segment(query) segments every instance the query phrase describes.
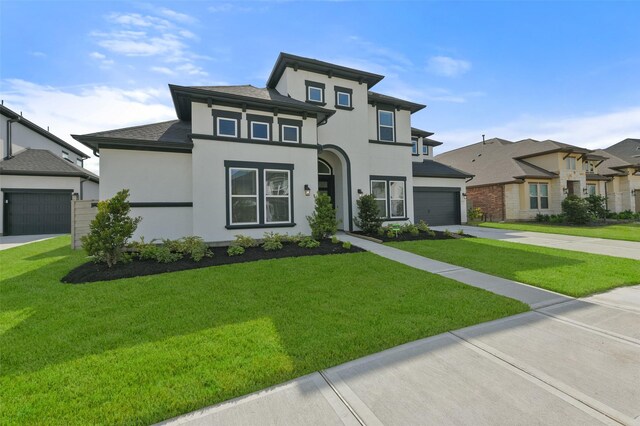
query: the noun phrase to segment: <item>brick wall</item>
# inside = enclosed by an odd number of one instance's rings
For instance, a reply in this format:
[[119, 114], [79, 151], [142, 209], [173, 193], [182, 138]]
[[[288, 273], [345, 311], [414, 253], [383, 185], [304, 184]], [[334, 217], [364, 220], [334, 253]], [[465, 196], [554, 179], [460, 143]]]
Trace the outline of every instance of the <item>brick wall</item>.
[[474, 208], [480, 207], [485, 214], [485, 219], [488, 221], [501, 221], [505, 219], [504, 202], [504, 185], [489, 185], [491, 186], [471, 187], [466, 187], [467, 203]]

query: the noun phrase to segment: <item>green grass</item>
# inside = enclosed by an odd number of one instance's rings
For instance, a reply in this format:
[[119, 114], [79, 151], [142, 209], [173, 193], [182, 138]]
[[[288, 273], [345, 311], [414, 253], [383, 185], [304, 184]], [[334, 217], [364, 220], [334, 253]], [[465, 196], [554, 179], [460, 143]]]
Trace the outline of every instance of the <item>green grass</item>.
[[491, 228], [508, 229], [537, 232], [579, 236], [588, 237], [629, 241], [640, 242], [640, 223], [634, 223], [597, 226], [578, 226], [556, 225], [537, 223], [498, 223], [487, 222], [478, 224], [478, 226]]
[[540, 287], [575, 297], [579, 297], [621, 286], [640, 284], [640, 262], [636, 260], [591, 254], [586, 253], [478, 238], [464, 238], [466, 239], [399, 242], [393, 242], [388, 245], [426, 257], [461, 266], [474, 270]]
[[387, 260], [368, 253], [283, 259], [224, 266], [122, 280], [77, 285], [61, 284], [58, 280], [72, 268], [86, 261], [81, 252], [71, 252], [67, 236], [0, 252], [0, 416], [5, 424], [149, 424], [244, 394], [403, 343], [450, 330], [526, 311], [527, 305]]

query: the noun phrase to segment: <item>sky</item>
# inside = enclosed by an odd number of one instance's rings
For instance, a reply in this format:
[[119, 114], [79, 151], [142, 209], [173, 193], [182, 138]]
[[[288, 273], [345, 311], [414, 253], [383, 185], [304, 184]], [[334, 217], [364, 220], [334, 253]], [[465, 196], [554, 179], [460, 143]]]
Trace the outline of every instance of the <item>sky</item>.
[[[604, 148], [629, 137], [640, 138], [640, 2], [514, 1], [203, 1], [141, 2], [132, 1], [0, 1], [0, 97], [6, 106], [87, 152], [71, 135], [176, 119], [167, 84], [194, 85], [252, 84], [263, 88], [280, 51], [308, 57], [385, 75], [374, 91], [428, 105], [413, 116], [412, 125], [435, 133], [433, 138], [443, 142], [436, 154], [493, 137], [508, 139], [552, 139], [593, 149]], [[95, 172], [99, 167], [96, 158], [85, 163]]]

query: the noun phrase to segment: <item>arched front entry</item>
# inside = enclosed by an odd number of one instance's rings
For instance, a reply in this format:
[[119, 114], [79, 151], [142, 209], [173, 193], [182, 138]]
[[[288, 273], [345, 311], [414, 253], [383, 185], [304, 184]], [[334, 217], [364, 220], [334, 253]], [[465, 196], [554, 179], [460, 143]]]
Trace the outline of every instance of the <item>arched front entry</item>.
[[323, 145], [318, 155], [318, 192], [328, 194], [332, 199], [338, 221], [338, 228], [350, 231], [353, 229], [352, 216], [351, 171], [349, 157], [343, 149], [334, 145]]

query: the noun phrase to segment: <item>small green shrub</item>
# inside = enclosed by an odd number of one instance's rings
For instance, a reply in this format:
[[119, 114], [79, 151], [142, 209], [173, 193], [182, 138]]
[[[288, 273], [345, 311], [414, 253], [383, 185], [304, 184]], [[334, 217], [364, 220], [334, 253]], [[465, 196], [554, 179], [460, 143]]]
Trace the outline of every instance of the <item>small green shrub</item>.
[[566, 219], [570, 223], [579, 225], [588, 223], [592, 220], [592, 216], [589, 210], [589, 204], [586, 200], [575, 195], [568, 195], [561, 203], [563, 213]]
[[298, 243], [299, 247], [312, 249], [310, 248], [316, 248], [320, 246], [320, 242], [311, 237], [307, 237], [303, 239]]
[[387, 231], [385, 228], [386, 227], [381, 227], [377, 229], [377, 235], [381, 237], [385, 235]]
[[331, 198], [326, 194], [318, 193], [315, 197], [315, 208], [313, 214], [307, 217], [308, 222], [312, 231], [312, 237], [316, 239], [323, 239], [337, 232], [337, 228], [338, 222], [336, 216], [336, 211], [332, 205]]
[[188, 255], [193, 261], [197, 262], [201, 261], [205, 257], [210, 257], [214, 255], [209, 249], [207, 245], [201, 237], [197, 236], [188, 236], [180, 239], [179, 242], [179, 251], [185, 255]]
[[413, 224], [409, 223], [408, 223], [401, 226], [401, 233], [407, 233], [413, 236], [417, 236], [420, 232], [417, 226]]
[[239, 246], [246, 249], [246, 248], [257, 247], [258, 243], [255, 239], [248, 236], [240, 235], [235, 235], [235, 240], [232, 245]]
[[175, 252], [170, 250], [169, 246], [165, 245], [157, 245], [150, 243], [142, 247], [141, 248], [138, 255], [140, 259], [145, 260], [154, 260], [159, 263], [168, 263], [175, 262], [183, 258], [183, 254], [179, 252]]
[[585, 200], [587, 201], [588, 205], [588, 210], [591, 215], [596, 218], [601, 219], [606, 218], [607, 211], [606, 206], [606, 199], [604, 196], [598, 195], [593, 194], [588, 196]]
[[465, 235], [464, 234], [464, 230], [462, 229], [461, 229], [457, 231], [457, 234], [461, 236]]
[[241, 246], [237, 245], [232, 245], [228, 247], [227, 252], [228, 256], [236, 256], [241, 255], [245, 253], [245, 248]]
[[283, 235], [276, 233], [270, 232], [264, 234], [263, 240], [262, 247], [265, 251], [272, 251], [279, 250], [283, 248], [282, 242], [285, 237]]
[[387, 237], [390, 238], [397, 238], [397, 234], [398, 235], [394, 230], [390, 229], [389, 229], [386, 234]]
[[285, 242], [289, 242], [295, 244], [296, 244], [300, 243], [303, 239], [307, 238], [307, 236], [301, 233], [296, 233], [298, 234], [291, 235], [285, 234], [283, 237], [282, 241]]
[[538, 213], [535, 218], [536, 222], [549, 222], [550, 220], [550, 216], [547, 214], [542, 214]]
[[477, 208], [469, 208], [467, 213], [468, 219], [469, 220], [478, 220], [482, 219], [484, 214], [483, 210], [479, 207], [475, 207]]
[[340, 241], [336, 235], [333, 235], [331, 238], [332, 245], [333, 244], [338, 244]]
[[418, 224], [416, 225], [420, 232], [429, 232], [430, 230], [429, 226], [423, 221], [425, 220], [420, 220]]
[[356, 202], [358, 210], [357, 217], [354, 218], [354, 223], [366, 234], [376, 234], [378, 229], [382, 226], [383, 220], [380, 216], [380, 212], [373, 195], [369, 194], [360, 197]]
[[[452, 235], [451, 230], [450, 232], [447, 228], [443, 233], [444, 233], [444, 235], [448, 237], [452, 237]], [[434, 234], [435, 236], [435, 233]]]
[[435, 231], [431, 230], [428, 230], [427, 233], [427, 235], [433, 238], [437, 235], [436, 234]]
[[97, 207], [98, 211], [95, 217], [90, 224], [90, 232], [81, 238], [82, 247], [95, 262], [104, 263], [110, 268], [119, 262], [126, 262], [130, 260], [130, 256], [124, 252], [128, 240], [134, 233], [141, 218], [137, 217], [133, 218], [129, 217], [130, 205], [128, 201], [129, 189], [122, 189], [110, 199], [99, 202]]
[[346, 241], [342, 243], [342, 247], [347, 250], [350, 250], [352, 246], [351, 242]]
[[626, 210], [622, 212], [620, 212], [617, 214], [617, 218], [620, 220], [630, 220], [634, 219], [634, 213], [630, 210]]

